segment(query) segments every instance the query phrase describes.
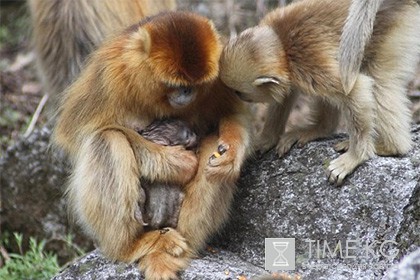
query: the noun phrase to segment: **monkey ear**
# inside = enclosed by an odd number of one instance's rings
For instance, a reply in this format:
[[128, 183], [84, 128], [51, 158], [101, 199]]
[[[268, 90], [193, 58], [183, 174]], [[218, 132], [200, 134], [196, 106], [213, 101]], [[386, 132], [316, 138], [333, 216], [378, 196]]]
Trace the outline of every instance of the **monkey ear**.
[[282, 103], [286, 94], [290, 91], [290, 87], [289, 82], [288, 80], [282, 77], [262, 76], [263, 77], [258, 77], [252, 84], [255, 86], [269, 85], [273, 85], [275, 86], [270, 88], [269, 92], [271, 96], [276, 102], [281, 103]]
[[253, 81], [252, 85], [255, 86], [260, 86], [265, 84], [269, 84], [273, 83], [277, 85], [280, 85], [280, 81], [276, 78], [275, 77], [261, 76], [263, 77], [259, 77]]

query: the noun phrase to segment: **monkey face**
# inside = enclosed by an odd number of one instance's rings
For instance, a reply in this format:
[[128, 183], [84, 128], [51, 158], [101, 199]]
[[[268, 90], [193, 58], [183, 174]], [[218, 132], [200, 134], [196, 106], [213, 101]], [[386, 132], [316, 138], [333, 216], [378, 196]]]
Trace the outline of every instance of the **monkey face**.
[[255, 27], [246, 30], [237, 37], [231, 39], [222, 52], [220, 63], [220, 78], [225, 84], [233, 89], [242, 100], [250, 102], [262, 102], [267, 103], [278, 102], [282, 102], [285, 95], [289, 90], [289, 83], [287, 66], [284, 62], [284, 53], [281, 44], [274, 31], [268, 27]]
[[212, 82], [217, 78], [219, 70], [218, 63], [222, 47], [219, 36], [212, 22], [205, 18], [195, 14], [186, 12], [179, 12], [175, 13], [163, 13], [152, 18], [139, 28], [137, 32], [142, 39], [145, 53], [147, 53], [149, 66], [155, 77], [164, 82], [174, 85], [199, 85], [205, 83]]
[[191, 87], [177, 87], [179, 88], [174, 88], [174, 90], [169, 92], [167, 96], [168, 98], [169, 103], [172, 107], [176, 109], [180, 109], [185, 107], [195, 100], [196, 95], [197, 91], [195, 88]]

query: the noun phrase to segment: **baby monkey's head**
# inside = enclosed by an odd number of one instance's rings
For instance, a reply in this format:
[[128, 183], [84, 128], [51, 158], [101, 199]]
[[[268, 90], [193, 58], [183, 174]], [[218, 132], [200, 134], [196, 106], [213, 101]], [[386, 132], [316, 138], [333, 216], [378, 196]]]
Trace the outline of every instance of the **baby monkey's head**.
[[281, 102], [290, 89], [289, 75], [285, 53], [278, 37], [272, 28], [268, 26], [257, 26], [246, 30], [237, 37], [232, 38], [228, 43], [222, 52], [220, 64], [220, 76], [223, 82], [228, 86], [234, 89], [239, 97], [245, 101], [252, 102]]

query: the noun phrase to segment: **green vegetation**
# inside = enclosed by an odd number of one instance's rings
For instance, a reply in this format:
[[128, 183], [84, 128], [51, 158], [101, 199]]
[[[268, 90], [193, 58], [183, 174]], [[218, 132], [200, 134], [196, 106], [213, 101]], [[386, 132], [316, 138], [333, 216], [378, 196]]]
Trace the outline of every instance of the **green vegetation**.
[[[25, 252], [23, 252], [22, 244], [23, 242], [23, 234], [14, 233], [14, 239], [17, 244], [19, 249], [19, 253], [8, 253], [4, 266], [0, 268], [0, 279], [17, 280], [25, 279], [26, 280], [37, 280], [50, 279], [59, 272], [60, 268], [57, 257], [56, 255], [45, 250], [46, 240], [39, 242], [34, 238], [32, 236], [29, 240], [29, 249]], [[84, 252], [74, 245], [71, 236], [68, 236], [64, 241], [68, 247], [73, 249], [80, 255], [84, 254]], [[7, 232], [0, 241], [0, 245], [3, 249], [9, 245], [9, 240]], [[3, 259], [6, 259], [6, 258], [3, 254]]]
[[2, 48], [6, 45], [10, 48], [14, 49], [20, 45], [26, 38], [29, 34], [29, 17], [26, 6], [24, 1], [16, 1], [2, 4], [1, 10], [0, 33], [0, 48]]

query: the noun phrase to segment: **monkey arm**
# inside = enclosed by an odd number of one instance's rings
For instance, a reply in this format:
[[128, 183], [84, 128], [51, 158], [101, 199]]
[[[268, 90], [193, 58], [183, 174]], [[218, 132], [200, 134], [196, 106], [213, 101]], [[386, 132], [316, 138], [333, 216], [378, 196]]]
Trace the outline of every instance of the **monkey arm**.
[[265, 152], [275, 146], [278, 142], [281, 137], [285, 132], [286, 125], [287, 121], [296, 99], [299, 93], [293, 91], [284, 99], [283, 103], [271, 103], [268, 108], [267, 114], [267, 118], [257, 144], [260, 151]]
[[186, 150], [181, 146], [163, 146], [147, 140], [141, 136], [134, 130], [121, 126], [109, 126], [102, 129], [103, 131], [110, 130], [117, 131], [125, 135], [135, 155], [139, 170], [139, 172], [143, 178], [151, 182], [159, 181], [160, 182], [170, 182], [174, 184], [183, 185], [190, 181], [195, 176], [198, 164], [196, 155], [191, 151]]
[[238, 109], [242, 111], [242, 114], [237, 113], [233, 113], [230, 115], [224, 117], [220, 120], [219, 129], [218, 148], [209, 159], [207, 173], [212, 176], [225, 178], [225, 180], [235, 180], [239, 177], [242, 164], [246, 158], [248, 156], [253, 152], [250, 129], [250, 122], [251, 124], [250, 116], [244, 107]]

